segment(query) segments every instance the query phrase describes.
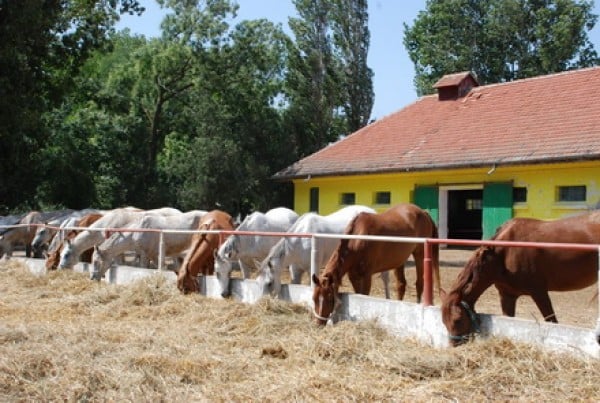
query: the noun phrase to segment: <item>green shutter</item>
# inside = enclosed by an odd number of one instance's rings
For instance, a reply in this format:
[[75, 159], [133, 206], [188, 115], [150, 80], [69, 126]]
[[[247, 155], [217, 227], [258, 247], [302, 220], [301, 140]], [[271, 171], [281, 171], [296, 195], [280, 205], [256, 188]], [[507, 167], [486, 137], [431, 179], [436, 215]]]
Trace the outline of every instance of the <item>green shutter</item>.
[[482, 219], [483, 239], [490, 239], [495, 233], [498, 227], [508, 220], [512, 218], [513, 214], [513, 198], [512, 183], [489, 183], [484, 185], [483, 196], [483, 212]]
[[438, 225], [439, 215], [439, 190], [437, 186], [416, 186], [414, 192], [414, 203], [423, 209], [427, 211], [437, 225]]

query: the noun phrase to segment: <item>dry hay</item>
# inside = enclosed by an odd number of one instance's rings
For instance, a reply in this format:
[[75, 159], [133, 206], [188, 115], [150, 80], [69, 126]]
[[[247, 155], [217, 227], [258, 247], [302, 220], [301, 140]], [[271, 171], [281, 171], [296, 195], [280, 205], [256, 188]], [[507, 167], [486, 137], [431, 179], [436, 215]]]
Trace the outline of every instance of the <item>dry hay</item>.
[[22, 263], [12, 262], [0, 264], [0, 401], [108, 401], [306, 401], [405, 400], [409, 401], [562, 400], [600, 400], [600, 362], [595, 359], [577, 359], [571, 356], [547, 353], [533, 347], [504, 340], [480, 341], [454, 349], [435, 349], [411, 340], [400, 340], [370, 322], [355, 323], [345, 322], [317, 329], [305, 307], [267, 298], [252, 306], [229, 300], [214, 300], [199, 295], [183, 296], [161, 276], [150, 277], [126, 287], [92, 282], [84, 275], [67, 271], [54, 272], [42, 277], [33, 276]]

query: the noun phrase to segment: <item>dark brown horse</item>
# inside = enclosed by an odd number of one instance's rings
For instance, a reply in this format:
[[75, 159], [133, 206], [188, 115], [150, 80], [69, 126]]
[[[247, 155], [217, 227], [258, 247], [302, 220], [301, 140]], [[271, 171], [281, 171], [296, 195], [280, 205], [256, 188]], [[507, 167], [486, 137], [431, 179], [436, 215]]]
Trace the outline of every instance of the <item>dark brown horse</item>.
[[[412, 253], [415, 261], [417, 277], [416, 281], [417, 301], [420, 302], [424, 284], [423, 279], [424, 245], [420, 243], [393, 242], [352, 239], [342, 239], [338, 247], [331, 256], [320, 278], [314, 275], [312, 279], [315, 285], [313, 292], [314, 312], [318, 324], [325, 324], [337, 308], [338, 292], [343, 276], [347, 273], [355, 292], [366, 295], [370, 294], [372, 274], [394, 269], [395, 274], [398, 299], [402, 301], [406, 288], [406, 280], [404, 272], [404, 264]], [[380, 214], [361, 212], [346, 226], [345, 235], [368, 235], [438, 238], [437, 227], [427, 212], [412, 204], [399, 204]], [[432, 266], [437, 284], [440, 289], [439, 272], [439, 249], [436, 243], [432, 248]]]
[[[207, 234], [195, 234], [191, 241], [190, 246], [182, 264], [178, 271], [177, 280], [177, 286], [179, 290], [185, 294], [193, 292], [199, 292], [198, 287], [197, 278], [198, 274], [208, 275], [212, 275], [214, 271], [214, 253], [220, 245], [220, 234], [212, 233]], [[228, 214], [219, 210], [213, 210], [204, 215], [199, 223], [198, 230], [233, 230], [235, 226], [233, 218]]]
[[[49, 252], [45, 262], [46, 271], [56, 270], [60, 261], [60, 256], [64, 242], [60, 242], [57, 247], [50, 251]], [[103, 216], [102, 214], [96, 213], [90, 213], [80, 218], [74, 226], [81, 227], [87, 227]], [[81, 254], [80, 260], [83, 262], [91, 263], [93, 251], [93, 247]], [[75, 230], [70, 230], [65, 235], [64, 240], [71, 240], [81, 231]], [[59, 234], [54, 235], [58, 236]]]
[[[498, 288], [503, 315], [515, 316], [516, 301], [522, 294], [531, 296], [546, 321], [557, 322], [548, 291], [568, 291], [582, 289], [595, 283], [598, 278], [598, 252], [552, 248], [513, 247], [503, 246], [482, 246], [477, 249], [458, 276], [448, 294], [442, 292], [442, 320], [448, 331], [451, 345], [458, 345], [468, 340], [473, 333], [479, 331], [479, 324], [475, 309], [475, 303], [484, 291], [492, 285]], [[508, 221], [499, 228], [492, 239], [502, 241], [595, 244], [600, 244], [600, 211], [589, 213], [552, 221], [544, 221], [526, 218], [515, 218]]]

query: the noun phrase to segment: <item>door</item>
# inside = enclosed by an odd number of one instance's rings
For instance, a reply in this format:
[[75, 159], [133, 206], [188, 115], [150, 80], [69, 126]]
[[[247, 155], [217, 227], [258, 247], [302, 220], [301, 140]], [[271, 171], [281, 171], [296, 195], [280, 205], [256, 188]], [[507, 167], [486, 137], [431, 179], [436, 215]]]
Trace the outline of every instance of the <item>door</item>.
[[512, 218], [513, 214], [513, 188], [512, 183], [489, 183], [484, 185], [483, 196], [483, 239], [489, 239], [493, 236], [500, 225]]
[[439, 190], [437, 186], [416, 186], [414, 192], [414, 204], [427, 211], [435, 223], [438, 226], [439, 214]]
[[482, 189], [467, 189], [463, 190], [448, 190], [448, 237], [452, 239], [474, 239], [479, 240], [482, 236]]

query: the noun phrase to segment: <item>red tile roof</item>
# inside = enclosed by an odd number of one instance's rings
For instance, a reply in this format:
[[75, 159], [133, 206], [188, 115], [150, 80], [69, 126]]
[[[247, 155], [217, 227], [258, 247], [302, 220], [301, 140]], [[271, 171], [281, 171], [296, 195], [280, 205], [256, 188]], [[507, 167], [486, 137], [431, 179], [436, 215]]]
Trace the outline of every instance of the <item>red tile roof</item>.
[[474, 87], [462, 98], [440, 101], [437, 94], [422, 97], [412, 104], [371, 124], [278, 172], [273, 178], [286, 179], [313, 176], [328, 176], [486, 166], [493, 164], [522, 164], [582, 160], [600, 160], [600, 66], [498, 84]]
[[450, 74], [444, 76], [437, 81], [433, 86], [433, 88], [440, 88], [448, 86], [456, 86], [460, 84], [463, 80], [470, 76], [471, 76], [474, 81], [476, 81], [475, 76], [471, 72], [467, 71], [466, 72], [462, 72]]

